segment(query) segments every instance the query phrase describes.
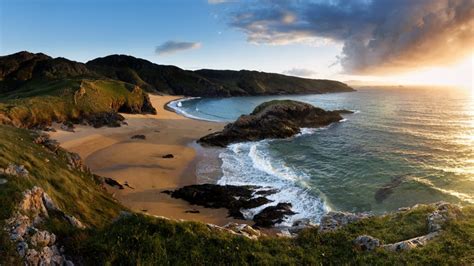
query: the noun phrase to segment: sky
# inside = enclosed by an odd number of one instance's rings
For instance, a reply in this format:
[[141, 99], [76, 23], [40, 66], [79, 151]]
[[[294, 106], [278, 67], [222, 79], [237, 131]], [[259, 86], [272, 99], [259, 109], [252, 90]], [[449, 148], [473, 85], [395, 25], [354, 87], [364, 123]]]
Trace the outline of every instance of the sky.
[[472, 88], [474, 72], [474, 0], [293, 0], [255, 0], [251, 1], [227, 0], [9, 0], [0, 0], [0, 54], [5, 55], [24, 50], [44, 53], [54, 57], [62, 57], [81, 62], [112, 54], [126, 54], [146, 59], [155, 63], [173, 65], [186, 69], [247, 69], [307, 77], [392, 84], [419, 84], [462, 85]]

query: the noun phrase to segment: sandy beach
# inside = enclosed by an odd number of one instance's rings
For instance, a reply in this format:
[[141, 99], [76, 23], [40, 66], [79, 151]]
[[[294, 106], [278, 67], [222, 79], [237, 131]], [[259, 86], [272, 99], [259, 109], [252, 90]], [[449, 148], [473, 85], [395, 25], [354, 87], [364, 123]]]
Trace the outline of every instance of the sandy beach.
[[[74, 133], [58, 130], [50, 134], [52, 138], [58, 140], [65, 149], [79, 154], [94, 173], [115, 179], [121, 183], [127, 183], [131, 187], [121, 190], [109, 187], [109, 191], [124, 205], [135, 211], [171, 218], [198, 221], [222, 225], [235, 220], [227, 218], [227, 209], [208, 209], [197, 206], [191, 206], [187, 202], [172, 198], [168, 195], [161, 193], [162, 191], [196, 183], [195, 165], [197, 155], [194, 142], [198, 138], [222, 128], [224, 124], [212, 122], [200, 121], [187, 118], [165, 109], [166, 103], [181, 98], [177, 96], [160, 96], [150, 95], [151, 100], [158, 113], [157, 115], [135, 115], [123, 114], [128, 124], [118, 128], [101, 128], [97, 129], [87, 126], [77, 126]], [[147, 136], [145, 140], [131, 139], [131, 137], [138, 134]], [[172, 154], [175, 158], [167, 159], [161, 157], [167, 154]], [[189, 210], [198, 210], [200, 213], [190, 213]]]

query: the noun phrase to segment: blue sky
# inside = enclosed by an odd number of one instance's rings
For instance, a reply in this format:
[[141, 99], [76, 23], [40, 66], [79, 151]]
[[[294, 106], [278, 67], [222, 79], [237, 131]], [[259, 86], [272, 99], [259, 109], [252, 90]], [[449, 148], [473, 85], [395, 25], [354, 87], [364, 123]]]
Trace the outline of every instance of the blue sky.
[[[472, 23], [473, 2], [462, 0], [454, 1], [456, 6], [446, 0], [433, 1], [419, 0], [362, 0], [344, 1], [340, 0], [276, 1], [261, 0], [249, 1], [221, 1], [217, 4], [206, 0], [38, 0], [0, 0], [0, 54], [4, 55], [23, 50], [45, 53], [54, 57], [60, 56], [83, 62], [110, 54], [127, 54], [146, 59], [159, 64], [171, 64], [187, 69], [213, 68], [218, 69], [246, 69], [293, 74], [319, 78], [352, 79], [376, 79], [406, 69], [412, 71], [427, 67], [438, 67], [455, 63], [469, 56], [464, 43], [472, 40], [472, 30], [458, 34], [459, 30], [468, 23]], [[452, 14], [453, 10], [466, 10], [470, 12], [456, 13], [453, 20], [432, 19], [447, 14]], [[431, 55], [424, 46], [425, 36], [430, 36], [430, 45], [437, 46]], [[452, 49], [441, 49], [446, 36], [454, 40]], [[419, 26], [419, 17], [424, 18], [424, 27]], [[415, 60], [412, 51], [424, 51], [418, 52]]]

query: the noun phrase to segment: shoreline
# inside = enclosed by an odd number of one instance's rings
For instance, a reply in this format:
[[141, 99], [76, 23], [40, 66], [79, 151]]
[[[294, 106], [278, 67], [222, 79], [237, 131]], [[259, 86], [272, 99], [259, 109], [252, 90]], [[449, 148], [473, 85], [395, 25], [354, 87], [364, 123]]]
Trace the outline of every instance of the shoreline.
[[[121, 190], [107, 186], [107, 190], [122, 204], [134, 211], [177, 220], [187, 220], [215, 224], [221, 226], [230, 222], [247, 223], [247, 221], [228, 218], [226, 209], [213, 209], [192, 205], [180, 199], [174, 199], [161, 191], [174, 189], [187, 185], [195, 184], [199, 182], [196, 172], [197, 165], [204, 155], [199, 154], [195, 141], [200, 137], [223, 128], [224, 123], [198, 120], [189, 118], [175, 112], [166, 106], [169, 102], [184, 98], [179, 96], [164, 96], [150, 95], [151, 102], [157, 110], [157, 115], [123, 114], [128, 124], [117, 128], [96, 128], [80, 125], [76, 126], [75, 132], [67, 132], [56, 128], [58, 132], [48, 132], [52, 139], [58, 140], [62, 147], [69, 151], [78, 153], [93, 173], [114, 179], [121, 183], [126, 183], [132, 187]], [[130, 139], [135, 135], [145, 135], [147, 139], [143, 140]], [[167, 154], [173, 154], [175, 158], [167, 159], [161, 157]], [[207, 181], [216, 181], [214, 177], [210, 177]]]

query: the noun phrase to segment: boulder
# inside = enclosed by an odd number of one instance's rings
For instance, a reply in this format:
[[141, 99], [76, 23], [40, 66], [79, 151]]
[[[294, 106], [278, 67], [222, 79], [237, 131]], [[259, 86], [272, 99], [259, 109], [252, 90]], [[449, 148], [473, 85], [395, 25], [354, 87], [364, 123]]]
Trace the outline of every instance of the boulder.
[[355, 245], [359, 248], [364, 251], [371, 251], [380, 246], [381, 244], [380, 240], [371, 236], [366, 235], [363, 235], [359, 236], [353, 241]]
[[25, 167], [24, 165], [18, 165], [11, 163], [7, 166], [7, 168], [2, 171], [4, 174], [17, 177], [27, 177], [29, 176], [29, 172], [28, 171]]
[[363, 219], [367, 218], [372, 216], [371, 215], [366, 213], [360, 213], [354, 214], [356, 213], [342, 212], [337, 211], [335, 212], [329, 212], [326, 214], [322, 216], [319, 229], [321, 232], [333, 231], [338, 229], [350, 223], [356, 222], [362, 219]]
[[238, 219], [245, 219], [240, 209], [249, 209], [258, 207], [271, 202], [271, 201], [264, 197], [256, 195], [254, 195], [254, 191], [259, 188], [252, 186], [240, 186], [226, 185], [224, 186], [212, 184], [202, 184], [198, 185], [192, 185], [183, 187], [173, 191], [163, 191], [163, 193], [170, 194], [173, 198], [177, 198], [185, 200], [192, 204], [212, 208], [227, 208], [229, 216]]
[[229, 223], [222, 227], [226, 229], [227, 229], [239, 235], [241, 235], [250, 239], [255, 240], [256, 240], [262, 235], [260, 231], [255, 229], [250, 226], [246, 224], [230, 223]]
[[146, 136], [144, 135], [135, 135], [131, 137], [131, 139], [135, 139], [144, 140], [146, 139]]
[[285, 138], [293, 136], [300, 133], [300, 128], [314, 128], [323, 127], [343, 119], [340, 113], [350, 112], [345, 110], [333, 111], [326, 111], [306, 103], [289, 100], [275, 100], [258, 105], [251, 114], [241, 116], [233, 123], [228, 124], [222, 131], [211, 134], [201, 138], [198, 142], [205, 145], [217, 146], [224, 147], [232, 143], [248, 141], [255, 141], [270, 138]]
[[107, 185], [117, 188], [121, 190], [124, 189], [124, 186], [117, 181], [111, 178], [105, 177], [104, 176], [104, 181]]
[[94, 113], [84, 117], [85, 122], [95, 128], [99, 128], [104, 126], [113, 127], [120, 127], [122, 123], [125, 119], [121, 114], [114, 112], [100, 112], [98, 113]]
[[290, 203], [279, 203], [276, 205], [267, 207], [253, 217], [254, 223], [255, 221], [255, 226], [260, 227], [271, 227], [279, 223], [283, 222], [284, 218], [285, 218], [296, 213], [291, 210], [292, 204]]

